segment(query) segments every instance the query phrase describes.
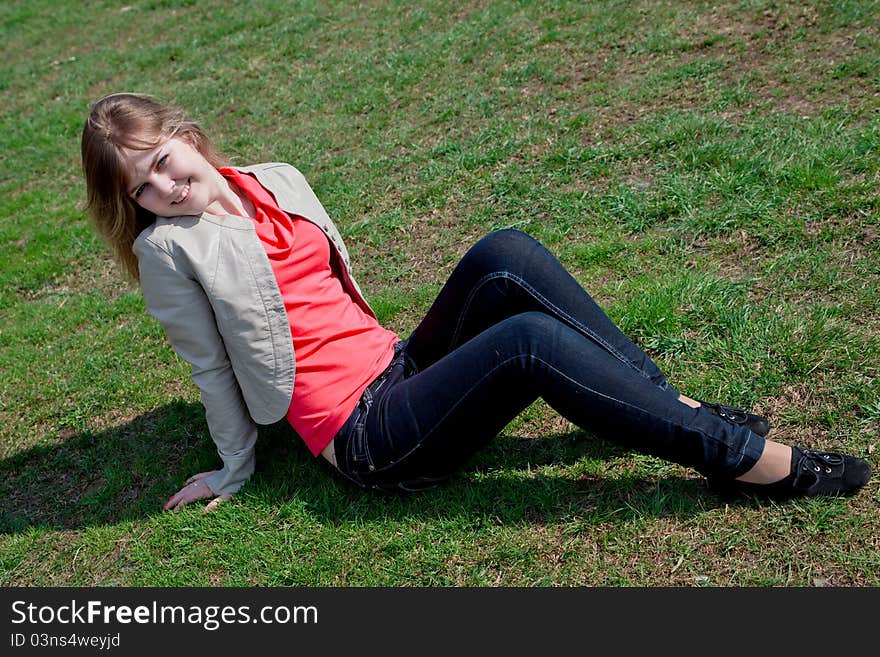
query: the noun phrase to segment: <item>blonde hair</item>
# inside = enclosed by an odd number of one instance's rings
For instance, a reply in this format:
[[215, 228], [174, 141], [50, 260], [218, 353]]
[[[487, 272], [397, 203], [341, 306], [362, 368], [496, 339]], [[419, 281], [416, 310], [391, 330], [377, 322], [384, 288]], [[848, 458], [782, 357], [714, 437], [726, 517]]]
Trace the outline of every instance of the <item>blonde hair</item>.
[[122, 149], [147, 150], [174, 136], [189, 142], [214, 167], [222, 166], [227, 162], [217, 152], [200, 126], [186, 117], [181, 110], [147, 95], [130, 93], [115, 93], [97, 100], [90, 109], [82, 134], [82, 163], [87, 189], [87, 208], [99, 232], [109, 244], [118, 263], [132, 280], [139, 281], [138, 263], [131, 247], [140, 232], [155, 221], [155, 216], [136, 204], [127, 192], [129, 183], [122, 157]]

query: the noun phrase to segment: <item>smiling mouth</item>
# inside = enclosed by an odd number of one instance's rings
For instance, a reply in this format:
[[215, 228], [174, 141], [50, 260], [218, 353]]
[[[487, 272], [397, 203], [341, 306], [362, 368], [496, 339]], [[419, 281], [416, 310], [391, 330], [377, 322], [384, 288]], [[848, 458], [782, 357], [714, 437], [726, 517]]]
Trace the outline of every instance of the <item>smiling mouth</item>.
[[186, 184], [178, 196], [175, 200], [171, 202], [172, 205], [176, 204], [180, 204], [184, 202], [188, 199], [190, 193], [191, 187], [191, 179], [188, 179]]

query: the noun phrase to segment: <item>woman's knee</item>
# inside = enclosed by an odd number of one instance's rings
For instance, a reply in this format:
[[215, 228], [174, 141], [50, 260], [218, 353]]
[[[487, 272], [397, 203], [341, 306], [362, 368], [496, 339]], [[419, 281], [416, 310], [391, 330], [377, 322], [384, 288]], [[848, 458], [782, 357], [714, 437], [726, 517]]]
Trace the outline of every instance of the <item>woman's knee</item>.
[[486, 235], [473, 245], [466, 255], [468, 259], [480, 262], [483, 269], [493, 271], [510, 269], [523, 262], [540, 244], [532, 237], [526, 233], [515, 229], [502, 229], [490, 233]]
[[528, 234], [520, 230], [511, 228], [501, 229], [489, 233], [479, 240], [475, 246], [480, 246], [484, 248], [499, 249], [509, 249], [532, 248], [537, 244], [537, 240]]
[[545, 347], [559, 343], [561, 335], [571, 330], [556, 318], [544, 312], [538, 311], [528, 311], [513, 316], [508, 320], [511, 333], [517, 337], [520, 344], [524, 343], [529, 345], [533, 354], [539, 352]]

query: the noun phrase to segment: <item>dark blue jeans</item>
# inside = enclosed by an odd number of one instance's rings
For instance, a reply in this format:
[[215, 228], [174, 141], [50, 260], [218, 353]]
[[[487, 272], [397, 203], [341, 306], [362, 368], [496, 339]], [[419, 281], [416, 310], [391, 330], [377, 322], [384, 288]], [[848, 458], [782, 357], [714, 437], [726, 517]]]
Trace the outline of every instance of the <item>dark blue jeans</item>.
[[362, 487], [383, 490], [417, 490], [430, 487], [448, 478], [516, 416], [539, 397], [572, 423], [623, 445], [694, 468], [706, 475], [735, 477], [750, 469], [763, 452], [764, 440], [745, 427], [731, 424], [701, 408], [692, 408], [677, 400], [679, 395], [644, 351], [622, 334], [601, 309], [547, 249], [525, 233], [507, 229], [484, 236], [460, 261], [429, 311], [409, 339], [398, 344], [392, 363], [366, 390], [357, 408], [334, 439], [338, 471]]

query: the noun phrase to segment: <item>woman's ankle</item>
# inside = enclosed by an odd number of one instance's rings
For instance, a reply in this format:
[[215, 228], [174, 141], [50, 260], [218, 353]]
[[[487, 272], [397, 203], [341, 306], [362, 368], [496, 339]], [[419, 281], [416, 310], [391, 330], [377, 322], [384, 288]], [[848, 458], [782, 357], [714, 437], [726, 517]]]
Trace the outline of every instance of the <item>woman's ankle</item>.
[[693, 408], [697, 408], [701, 406], [700, 402], [690, 398], [680, 393], [679, 394], [678, 401], [687, 405]]
[[791, 447], [771, 440], [767, 440], [763, 451], [760, 457], [753, 467], [745, 473], [736, 478], [739, 481], [757, 484], [770, 484], [781, 480], [790, 474], [792, 470], [792, 451]]

